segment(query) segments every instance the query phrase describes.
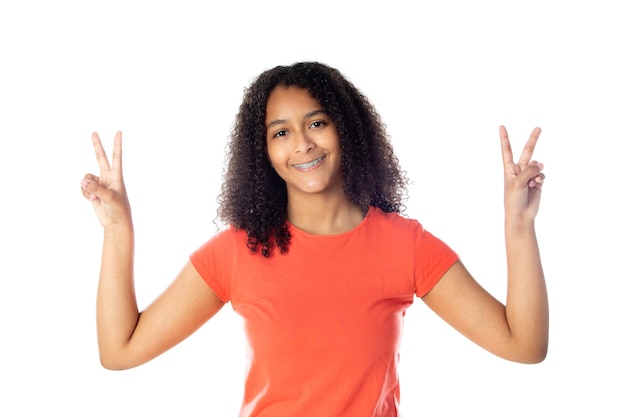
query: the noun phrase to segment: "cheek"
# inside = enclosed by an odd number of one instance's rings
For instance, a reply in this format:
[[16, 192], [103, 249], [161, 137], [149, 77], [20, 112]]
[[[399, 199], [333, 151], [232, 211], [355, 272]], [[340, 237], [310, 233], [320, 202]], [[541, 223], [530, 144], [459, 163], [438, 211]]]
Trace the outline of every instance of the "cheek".
[[265, 150], [267, 159], [272, 166], [282, 165], [281, 164], [288, 159], [288, 152], [282, 147], [275, 144], [274, 145], [266, 146]]
[[278, 164], [281, 157], [281, 150], [279, 146], [275, 146], [277, 145], [276, 143], [270, 144], [266, 141], [265, 151], [265, 155], [270, 165], [273, 167]]

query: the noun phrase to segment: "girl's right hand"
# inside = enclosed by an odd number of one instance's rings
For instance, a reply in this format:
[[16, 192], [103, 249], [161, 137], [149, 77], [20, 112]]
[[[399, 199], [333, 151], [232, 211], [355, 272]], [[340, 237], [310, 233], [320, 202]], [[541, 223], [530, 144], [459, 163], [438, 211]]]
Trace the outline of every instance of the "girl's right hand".
[[84, 196], [91, 201], [100, 224], [106, 229], [113, 226], [120, 226], [132, 227], [132, 219], [129, 201], [127, 196], [122, 173], [122, 132], [116, 132], [112, 156], [112, 166], [109, 162], [97, 132], [92, 134], [92, 141], [100, 171], [99, 176], [87, 173], [81, 182], [81, 189]]

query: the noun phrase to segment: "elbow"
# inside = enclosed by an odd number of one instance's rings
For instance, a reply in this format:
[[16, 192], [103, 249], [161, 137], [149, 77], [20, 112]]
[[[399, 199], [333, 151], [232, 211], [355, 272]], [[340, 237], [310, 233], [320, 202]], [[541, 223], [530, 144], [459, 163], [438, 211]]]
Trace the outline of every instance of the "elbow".
[[123, 366], [120, 364], [114, 361], [108, 360], [101, 357], [100, 359], [100, 363], [103, 368], [107, 370], [116, 371], [118, 371], [128, 369], [128, 367]]
[[546, 359], [548, 350], [547, 347], [547, 343], [546, 345], [536, 350], [529, 358], [528, 364], [538, 364], [542, 362]]
[[548, 353], [549, 339], [549, 333], [546, 325], [545, 329], [531, 333], [530, 335], [524, 334], [517, 337], [513, 335], [512, 340], [513, 344], [510, 350], [513, 356], [512, 360], [516, 362], [527, 364], [538, 364], [542, 362], [546, 359]]
[[544, 343], [523, 349], [512, 360], [519, 363], [528, 364], [538, 364], [542, 362], [546, 359], [548, 351], [548, 345], [547, 341]]
[[134, 366], [118, 356], [112, 355], [105, 355], [101, 353], [99, 358], [101, 366], [105, 369], [113, 371], [117, 371], [126, 370], [134, 367]]
[[540, 354], [530, 355], [519, 360], [517, 362], [525, 364], [533, 365], [534, 364], [538, 364], [544, 361], [547, 355], [547, 353], [542, 353], [544, 354]]
[[546, 359], [548, 352], [549, 340], [547, 332], [541, 337], [539, 337], [536, 343], [530, 351], [531, 352], [529, 364], [537, 364], [542, 362]]
[[100, 342], [98, 347], [99, 359], [100, 365], [105, 369], [115, 371], [127, 370], [137, 366], [141, 363], [137, 357], [136, 352], [130, 347], [128, 343], [123, 345], [110, 343], [104, 343]]

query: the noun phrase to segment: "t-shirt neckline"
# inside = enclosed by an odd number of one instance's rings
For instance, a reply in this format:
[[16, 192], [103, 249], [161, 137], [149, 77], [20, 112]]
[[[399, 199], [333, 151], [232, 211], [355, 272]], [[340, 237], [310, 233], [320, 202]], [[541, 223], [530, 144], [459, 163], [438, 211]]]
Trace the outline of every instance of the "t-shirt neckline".
[[286, 222], [288, 229], [291, 233], [296, 233], [305, 236], [309, 238], [321, 239], [328, 238], [340, 238], [348, 236], [357, 232], [365, 225], [369, 217], [376, 211], [376, 207], [370, 206], [368, 210], [361, 221], [353, 228], [343, 233], [326, 235], [314, 234], [305, 231], [301, 229], [294, 225], [288, 220]]

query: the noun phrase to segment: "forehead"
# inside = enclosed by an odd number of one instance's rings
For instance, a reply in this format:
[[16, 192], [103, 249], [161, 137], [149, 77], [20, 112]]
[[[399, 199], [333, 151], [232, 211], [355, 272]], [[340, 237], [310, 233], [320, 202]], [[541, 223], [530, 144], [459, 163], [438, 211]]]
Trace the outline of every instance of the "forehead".
[[266, 121], [272, 120], [276, 118], [284, 118], [290, 115], [294, 116], [300, 113], [307, 113], [313, 110], [322, 110], [322, 107], [316, 99], [312, 97], [306, 89], [294, 86], [277, 86], [271, 92], [268, 98], [266, 109]]

